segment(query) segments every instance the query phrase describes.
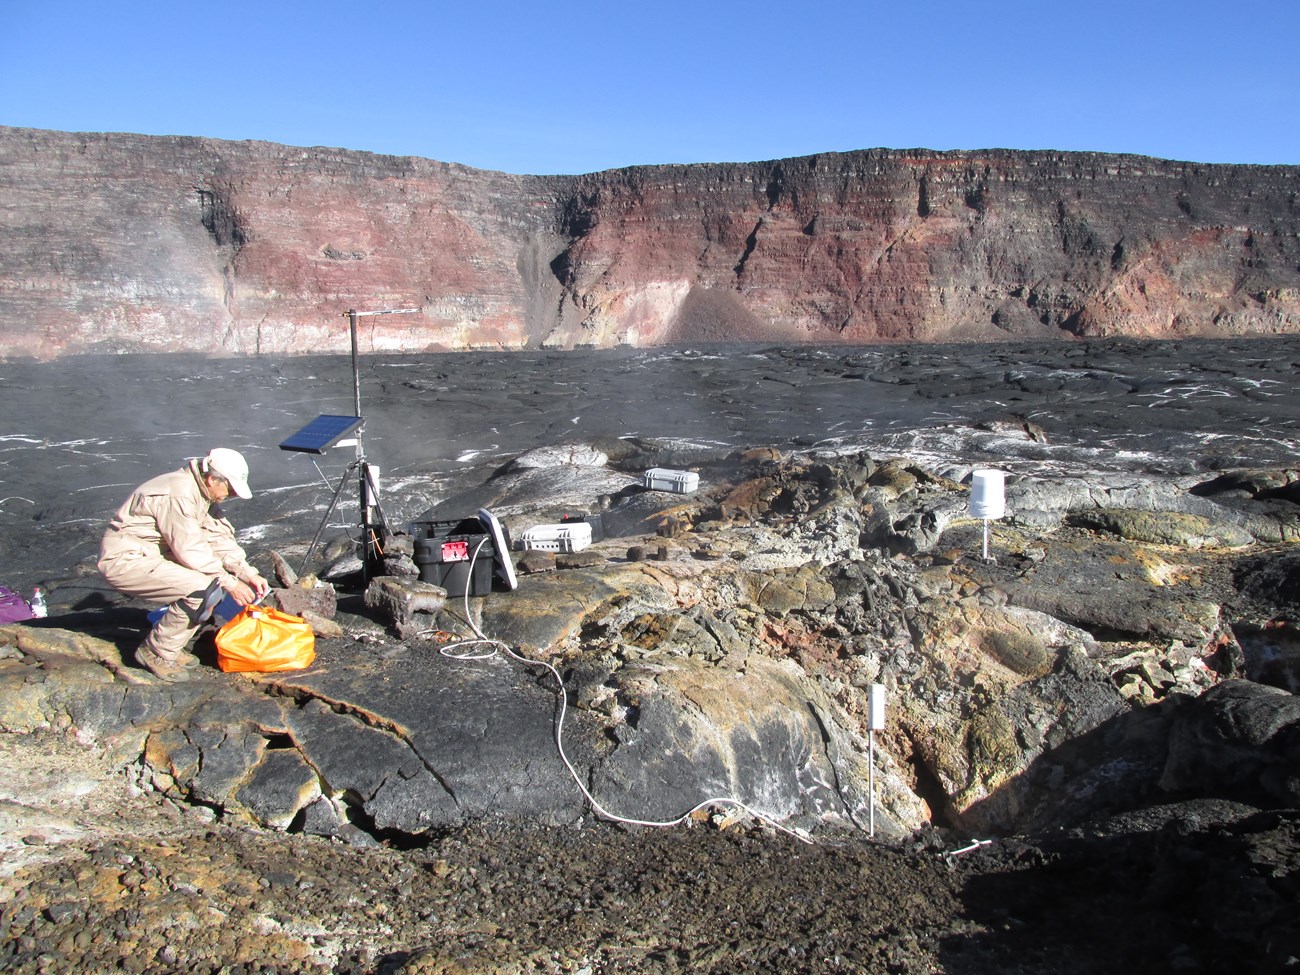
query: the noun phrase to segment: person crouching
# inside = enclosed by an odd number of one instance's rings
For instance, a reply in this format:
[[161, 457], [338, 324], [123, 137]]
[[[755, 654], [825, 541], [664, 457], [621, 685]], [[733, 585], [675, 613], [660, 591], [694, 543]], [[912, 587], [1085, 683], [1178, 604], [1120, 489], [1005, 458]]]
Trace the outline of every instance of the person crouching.
[[110, 585], [129, 596], [170, 605], [135, 653], [138, 662], [159, 678], [171, 682], [188, 680], [199, 660], [185, 649], [211, 611], [228, 594], [243, 606], [257, 601], [269, 591], [269, 584], [248, 561], [245, 552], [236, 542], [234, 527], [225, 517], [219, 504], [231, 496], [250, 499], [247, 463], [237, 450], [215, 447], [206, 457], [190, 459], [181, 469], [155, 477], [137, 488], [113, 516], [101, 542], [98, 569]]

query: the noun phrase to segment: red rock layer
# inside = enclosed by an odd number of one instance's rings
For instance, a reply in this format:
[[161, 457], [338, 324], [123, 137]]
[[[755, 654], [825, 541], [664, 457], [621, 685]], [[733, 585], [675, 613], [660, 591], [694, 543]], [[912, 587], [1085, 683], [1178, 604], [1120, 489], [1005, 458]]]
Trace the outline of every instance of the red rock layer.
[[232, 354], [346, 351], [348, 310], [417, 309], [419, 313], [362, 318], [359, 340], [366, 351], [665, 343], [736, 339], [782, 342], [956, 341], [1112, 335], [1154, 336], [1273, 334], [1300, 330], [1300, 168], [1192, 164], [1091, 153], [867, 151], [756, 163], [642, 167], [570, 177], [514, 176], [410, 157], [191, 138], [67, 133], [0, 127], [0, 355], [53, 355], [66, 352], [191, 350]]

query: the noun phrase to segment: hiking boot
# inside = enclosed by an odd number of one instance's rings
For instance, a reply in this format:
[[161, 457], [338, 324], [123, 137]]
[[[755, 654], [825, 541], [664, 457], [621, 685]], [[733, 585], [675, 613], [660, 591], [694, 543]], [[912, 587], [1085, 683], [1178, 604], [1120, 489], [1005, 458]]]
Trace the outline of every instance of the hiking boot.
[[[170, 658], [187, 668], [193, 668], [201, 666], [201, 662], [197, 656], [185, 649], [181, 649], [178, 653], [175, 658]], [[154, 652], [150, 651], [151, 655], [159, 659], [164, 659]], [[140, 645], [142, 649], [148, 647], [147, 642]], [[143, 660], [139, 658], [139, 653], [137, 657], [143, 665]]]
[[[194, 668], [186, 665], [180, 657], [174, 660], [170, 660], [159, 655], [143, 643], [136, 651], [136, 661], [148, 670], [154, 675], [167, 683], [188, 681], [195, 673]], [[182, 651], [182, 656], [187, 656], [193, 659], [196, 666], [198, 661], [193, 655]]]

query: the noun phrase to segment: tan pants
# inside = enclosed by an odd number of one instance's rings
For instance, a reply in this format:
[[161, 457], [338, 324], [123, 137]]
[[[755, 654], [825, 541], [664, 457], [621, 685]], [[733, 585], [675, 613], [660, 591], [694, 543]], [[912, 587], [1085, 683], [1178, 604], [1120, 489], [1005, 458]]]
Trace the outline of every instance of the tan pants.
[[170, 603], [164, 616], [152, 629], [143, 644], [166, 660], [175, 660], [194, 636], [201, 622], [200, 615], [215, 579], [157, 555], [131, 552], [101, 562], [99, 567], [106, 580], [119, 591], [144, 600]]

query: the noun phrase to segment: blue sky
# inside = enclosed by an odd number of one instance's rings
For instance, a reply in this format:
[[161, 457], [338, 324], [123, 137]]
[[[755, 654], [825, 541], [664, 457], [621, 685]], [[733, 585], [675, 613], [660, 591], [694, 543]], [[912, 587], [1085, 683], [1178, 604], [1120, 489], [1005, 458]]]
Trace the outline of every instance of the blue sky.
[[74, 131], [117, 131], [249, 139], [417, 156], [516, 173], [580, 173], [639, 164], [750, 161], [875, 147], [949, 149], [1011, 148], [1125, 152], [1205, 162], [1300, 164], [1299, 2], [1295, 0], [992, 0], [964, 2], [765, 0], [537, 3], [296, 0], [90, 3], [83, 0], [0, 0], [0, 124]]

